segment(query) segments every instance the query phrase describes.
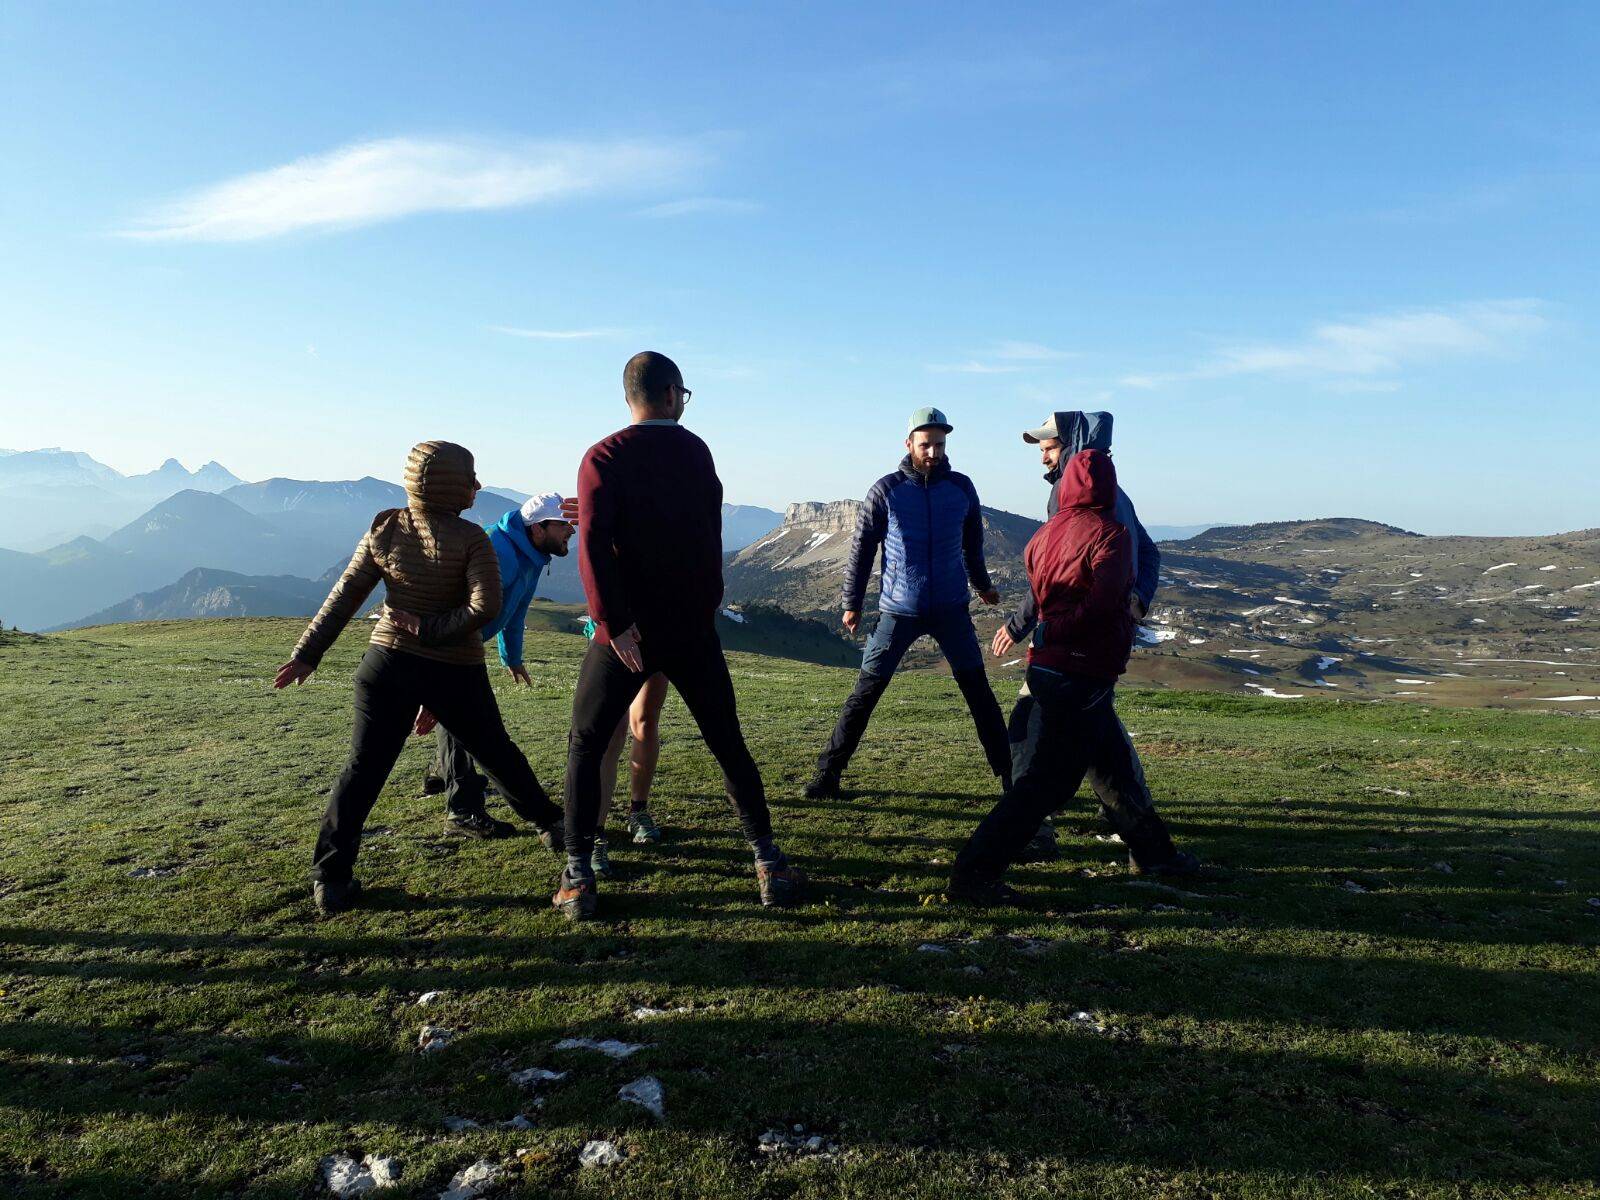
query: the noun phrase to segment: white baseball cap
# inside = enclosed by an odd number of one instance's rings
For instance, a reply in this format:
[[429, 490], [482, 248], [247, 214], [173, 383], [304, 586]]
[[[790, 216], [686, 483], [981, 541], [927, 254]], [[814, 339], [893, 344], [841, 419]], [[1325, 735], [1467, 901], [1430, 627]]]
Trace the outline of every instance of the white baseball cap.
[[532, 526], [546, 520], [566, 521], [567, 517], [561, 511], [563, 496], [554, 492], [548, 492], [528, 498], [521, 507], [521, 518], [526, 526]]

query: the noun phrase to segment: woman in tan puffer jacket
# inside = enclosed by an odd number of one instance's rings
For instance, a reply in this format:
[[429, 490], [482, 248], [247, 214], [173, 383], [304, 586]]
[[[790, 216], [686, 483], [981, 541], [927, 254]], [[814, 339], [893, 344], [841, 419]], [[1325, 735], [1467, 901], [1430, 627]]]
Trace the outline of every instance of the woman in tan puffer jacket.
[[420, 709], [425, 708], [461, 742], [520, 816], [534, 824], [546, 845], [558, 851], [562, 843], [561, 811], [550, 801], [523, 754], [505, 730], [485, 667], [480, 629], [499, 613], [501, 588], [497, 558], [483, 529], [458, 515], [471, 506], [479, 488], [471, 452], [451, 442], [426, 441], [413, 448], [404, 473], [408, 507], [379, 512], [345, 570], [274, 680], [277, 688], [303, 682], [380, 581], [386, 586], [386, 603], [355, 677], [355, 721], [350, 755], [330, 794], [313, 858], [314, 900], [325, 914], [349, 907], [361, 890], [352, 874], [364, 822], [396, 761]]

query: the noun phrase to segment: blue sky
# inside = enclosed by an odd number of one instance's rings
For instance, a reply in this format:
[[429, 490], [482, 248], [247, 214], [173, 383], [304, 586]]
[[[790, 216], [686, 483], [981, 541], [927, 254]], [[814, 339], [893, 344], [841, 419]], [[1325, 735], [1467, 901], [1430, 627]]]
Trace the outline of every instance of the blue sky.
[[696, 394], [687, 419], [716, 453], [729, 501], [766, 505], [859, 495], [898, 460], [908, 412], [933, 402], [956, 424], [950, 454], [993, 506], [1042, 511], [1045, 490], [1019, 432], [1056, 407], [1113, 410], [1122, 480], [1150, 524], [1359, 515], [1433, 533], [1534, 534], [1596, 525], [1600, 288], [1593, 214], [1600, 199], [1600, 12], [1593, 5], [1174, 3], [975, 5], [65, 5], [13, 0], [0, 10], [0, 407], [0, 446], [81, 448], [127, 472], [215, 458], [245, 478], [395, 476], [412, 442], [442, 435], [474, 448], [486, 483], [570, 490], [582, 448], [622, 423], [620, 365], [638, 348], [672, 353]]

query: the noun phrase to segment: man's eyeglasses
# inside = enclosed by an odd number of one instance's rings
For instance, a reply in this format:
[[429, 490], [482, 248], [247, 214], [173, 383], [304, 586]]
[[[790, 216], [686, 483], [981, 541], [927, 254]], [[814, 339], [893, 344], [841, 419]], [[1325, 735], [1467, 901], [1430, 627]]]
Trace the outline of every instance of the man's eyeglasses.
[[692, 397], [692, 391], [679, 385], [678, 389], [681, 395], [683, 403], [687, 404]]

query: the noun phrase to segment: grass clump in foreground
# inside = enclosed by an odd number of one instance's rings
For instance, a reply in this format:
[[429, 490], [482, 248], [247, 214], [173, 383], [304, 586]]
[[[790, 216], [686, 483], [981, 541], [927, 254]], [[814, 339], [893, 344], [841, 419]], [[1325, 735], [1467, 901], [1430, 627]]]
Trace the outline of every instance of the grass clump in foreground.
[[[716, 770], [676, 697], [668, 702], [655, 806], [668, 840], [643, 849], [612, 835], [622, 880], [603, 889], [603, 921], [572, 929], [547, 907], [558, 861], [528, 836], [492, 844], [445, 841], [440, 800], [419, 795], [429, 743], [414, 739], [372, 817], [358, 872], [369, 888], [366, 906], [329, 922], [313, 918], [305, 867], [324, 795], [348, 747], [350, 677], [363, 646], [352, 631], [305, 689], [276, 695], [268, 685], [300, 622], [243, 620], [107, 627], [0, 644], [0, 1192], [10, 1196], [319, 1196], [318, 1160], [337, 1151], [402, 1158], [400, 1196], [436, 1196], [457, 1170], [482, 1157], [507, 1165], [495, 1195], [807, 1197], [1593, 1196], [1600, 1159], [1600, 907], [1597, 724], [1570, 718], [1174, 693], [1127, 693], [1120, 703], [1164, 812], [1183, 844], [1220, 867], [1219, 878], [1168, 888], [1131, 878], [1079, 799], [1063, 816], [1063, 861], [1013, 872], [1038, 908], [996, 915], [941, 902], [950, 858], [993, 796], [968, 715], [947, 676], [902, 675], [885, 698], [839, 802], [798, 798], [852, 677], [847, 671], [734, 655], [746, 732], [766, 778], [783, 847], [817, 879], [812, 903], [793, 913], [764, 912]], [[508, 725], [549, 787], [559, 782], [580, 637], [530, 635], [531, 690], [497, 685]], [[799, 1124], [838, 1152], [761, 1151], [762, 1133]], [[665, 1120], [616, 1097], [641, 1075], [661, 1080]], [[623, 1039], [646, 1047], [623, 1060], [554, 1046], [564, 1038]], [[628, 1152], [620, 1166], [582, 1169], [578, 1150], [602, 1137]], [[439, 1053], [415, 1052], [424, 1022], [456, 1031]], [[531, 1091], [510, 1078], [529, 1066], [571, 1073]]]

